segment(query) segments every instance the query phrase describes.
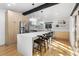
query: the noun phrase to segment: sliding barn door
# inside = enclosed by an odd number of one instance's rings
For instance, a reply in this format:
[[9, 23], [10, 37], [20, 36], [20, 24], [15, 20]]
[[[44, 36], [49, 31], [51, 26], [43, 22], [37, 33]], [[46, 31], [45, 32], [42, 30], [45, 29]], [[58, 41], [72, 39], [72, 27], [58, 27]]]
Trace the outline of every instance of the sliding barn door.
[[75, 33], [77, 34], [75, 34], [76, 42], [75, 46], [76, 50], [75, 48], [75, 54], [78, 55], [79, 55], [79, 15], [78, 15], [75, 17], [76, 23], [75, 31], [76, 29]]
[[70, 31], [70, 41], [72, 49], [75, 50], [75, 18], [76, 17], [72, 16], [70, 18], [70, 27], [69, 25]]

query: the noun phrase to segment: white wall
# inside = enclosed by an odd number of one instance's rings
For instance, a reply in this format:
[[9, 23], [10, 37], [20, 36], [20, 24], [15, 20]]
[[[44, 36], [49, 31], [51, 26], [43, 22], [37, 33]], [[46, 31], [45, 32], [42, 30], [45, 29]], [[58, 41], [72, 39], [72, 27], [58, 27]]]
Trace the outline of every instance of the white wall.
[[[65, 17], [61, 15], [61, 16], [56, 15], [54, 16], [55, 13], [51, 11], [53, 10], [54, 12], [53, 7], [49, 7], [51, 8], [47, 8], [43, 10], [43, 13], [40, 12], [42, 11], [39, 11], [32, 13], [28, 15], [26, 15], [30, 18], [32, 18], [32, 17], [38, 20], [37, 22], [43, 21], [44, 22], [52, 22], [52, 29], [53, 31], [57, 31], [60, 32], [58, 31], [63, 32], [68, 32], [69, 30], [69, 20], [70, 16], [67, 16]], [[57, 23], [60, 21], [62, 21], [63, 19], [66, 23], [66, 25], [61, 25], [60, 23], [60, 27], [56, 27]], [[53, 15], [53, 13], [54, 13], [54, 14]], [[60, 14], [61, 14], [61, 13], [60, 12]], [[56, 16], [57, 16], [57, 17], [56, 18]], [[38, 23], [37, 24], [38, 26]]]
[[5, 43], [5, 10], [1, 9], [0, 10], [0, 45], [6, 44]]

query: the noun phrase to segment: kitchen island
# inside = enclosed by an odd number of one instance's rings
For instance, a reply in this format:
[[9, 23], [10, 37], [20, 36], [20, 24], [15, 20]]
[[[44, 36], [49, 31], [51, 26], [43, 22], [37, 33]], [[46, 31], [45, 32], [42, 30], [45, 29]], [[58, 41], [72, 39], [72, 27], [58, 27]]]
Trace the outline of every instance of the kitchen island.
[[17, 51], [21, 53], [22, 55], [27, 56], [32, 56], [33, 46], [33, 39], [34, 41], [36, 36], [37, 38], [37, 35], [41, 35], [49, 32], [50, 31], [43, 31], [39, 32], [33, 32], [29, 33], [17, 34]]

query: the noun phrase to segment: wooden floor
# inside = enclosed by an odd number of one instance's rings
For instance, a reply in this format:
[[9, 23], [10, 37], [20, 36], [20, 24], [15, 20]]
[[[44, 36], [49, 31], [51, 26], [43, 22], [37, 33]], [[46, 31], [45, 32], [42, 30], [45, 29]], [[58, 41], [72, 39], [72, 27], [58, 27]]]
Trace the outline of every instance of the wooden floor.
[[69, 41], [64, 39], [65, 40], [61, 39], [57, 39], [53, 40], [51, 44], [48, 46], [50, 47], [48, 51], [43, 55], [45, 56], [72, 56], [73, 54], [72, 48], [71, 47]]
[[[73, 53], [72, 48], [71, 48], [68, 40], [58, 39], [54, 39], [56, 40], [53, 40], [51, 44], [50, 43], [49, 48], [46, 53], [43, 53], [43, 56], [71, 56]], [[0, 46], [0, 56], [23, 56], [21, 54], [17, 52], [16, 45], [17, 44], [13, 44], [11, 45], [5, 46], [7, 45], [3, 46]], [[39, 57], [39, 54], [35, 54], [38, 55]]]
[[17, 51], [16, 44], [12, 44], [10, 45], [0, 46], [0, 56], [20, 56], [22, 55], [18, 52]]

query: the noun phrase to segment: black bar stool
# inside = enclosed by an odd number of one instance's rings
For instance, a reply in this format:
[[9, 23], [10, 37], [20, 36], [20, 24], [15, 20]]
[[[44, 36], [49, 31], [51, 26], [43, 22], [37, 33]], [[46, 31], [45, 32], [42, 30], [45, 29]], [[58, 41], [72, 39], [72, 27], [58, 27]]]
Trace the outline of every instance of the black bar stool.
[[[41, 53], [39, 54], [42, 55], [42, 50], [44, 47], [44, 53], [46, 50], [46, 46], [45, 42], [42, 37], [43, 36], [38, 36], [38, 37], [35, 41], [34, 39], [33, 46], [33, 52], [34, 54], [35, 50]], [[37, 44], [37, 46], [34, 45]]]
[[49, 46], [49, 40], [48, 33], [44, 33], [46, 34], [43, 34], [43, 39], [45, 40], [47, 47], [48, 48], [49, 48], [48, 44]]
[[54, 32], [50, 32], [51, 40], [52, 43], [53, 39]]

